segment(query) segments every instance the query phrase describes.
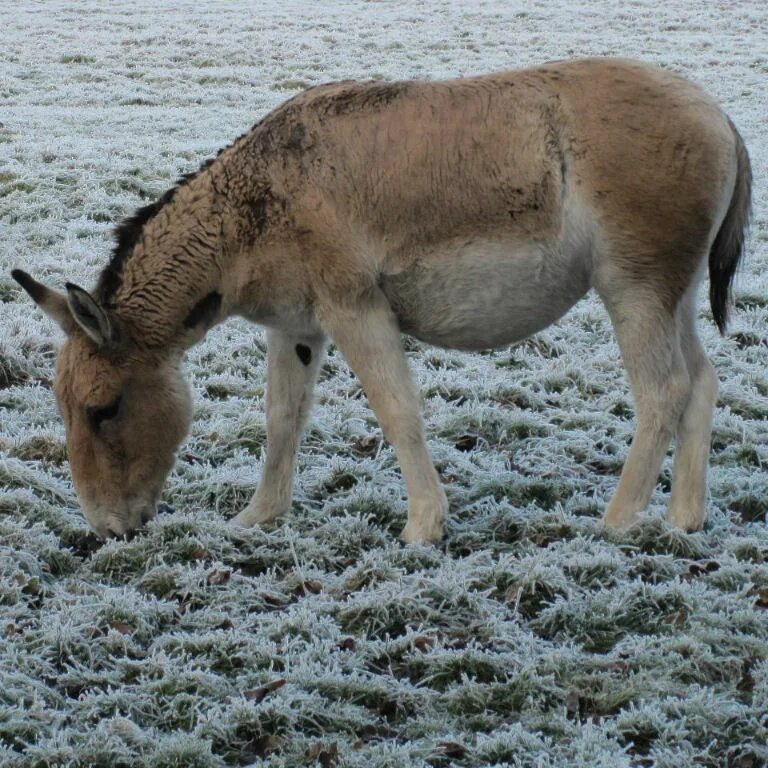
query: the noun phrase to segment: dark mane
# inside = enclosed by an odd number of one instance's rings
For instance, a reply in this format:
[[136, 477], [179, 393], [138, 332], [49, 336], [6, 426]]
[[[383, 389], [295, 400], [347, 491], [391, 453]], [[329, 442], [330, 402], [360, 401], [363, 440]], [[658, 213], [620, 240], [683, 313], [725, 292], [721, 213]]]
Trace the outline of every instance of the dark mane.
[[[138, 209], [133, 215], [125, 219], [114, 228], [116, 242], [110, 261], [100, 275], [95, 292], [98, 300], [104, 304], [109, 304], [113, 299], [121, 283], [124, 264], [130, 257], [134, 248], [141, 238], [145, 225], [158, 214], [163, 207], [172, 202], [178, 190], [209, 169], [222, 153], [234, 146], [252, 133], [254, 129], [266, 121], [269, 117], [282, 108], [285, 104], [266, 115], [247, 131], [238, 137], [230, 144], [218, 150], [216, 157], [206, 159], [198, 170], [181, 176], [173, 187], [168, 190], [155, 202]], [[285, 103], [290, 104], [296, 97]]]
[[98, 301], [106, 305], [110, 304], [122, 281], [122, 271], [125, 263], [132, 253], [134, 248], [140, 239], [145, 225], [158, 214], [161, 209], [173, 200], [178, 190], [209, 168], [216, 158], [208, 158], [198, 170], [184, 175], [178, 179], [175, 185], [164, 193], [158, 200], [137, 210], [133, 215], [125, 219], [114, 228], [114, 236], [116, 240], [110, 261], [100, 275], [95, 292]]
[[[131, 216], [125, 219], [114, 228], [114, 235], [116, 242], [109, 262], [100, 275], [95, 292], [97, 300], [106, 305], [112, 303], [115, 295], [121, 284], [124, 266], [140, 239], [145, 226], [167, 205], [172, 202], [178, 190], [209, 169], [222, 153], [234, 146], [247, 137], [259, 126], [269, 126], [272, 121], [280, 124], [280, 118], [285, 119], [308, 92], [321, 92], [329, 86], [351, 85], [350, 94], [342, 93], [329, 100], [328, 109], [332, 114], [342, 114], [365, 103], [376, 104], [385, 104], [400, 94], [407, 87], [408, 83], [365, 83], [363, 89], [353, 87], [359, 84], [351, 80], [347, 80], [313, 86], [292, 97], [263, 117], [229, 145], [219, 150], [216, 157], [205, 160], [198, 170], [184, 175], [156, 201], [139, 209]], [[301, 132], [294, 131], [287, 138], [287, 148], [295, 150], [300, 149]], [[268, 135], [267, 140], [274, 140], [274, 136]]]

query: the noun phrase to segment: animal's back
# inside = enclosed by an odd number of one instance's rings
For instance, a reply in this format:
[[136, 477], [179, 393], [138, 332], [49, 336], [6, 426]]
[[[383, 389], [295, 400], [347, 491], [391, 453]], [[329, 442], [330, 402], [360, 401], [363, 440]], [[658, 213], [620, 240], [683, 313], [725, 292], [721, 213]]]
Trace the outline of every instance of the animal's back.
[[377, 274], [405, 329], [434, 343], [468, 347], [496, 346], [530, 334], [559, 318], [594, 282], [596, 270], [608, 271], [624, 256], [615, 245], [623, 238], [647, 242], [650, 253], [661, 239], [670, 247], [669, 259], [641, 265], [651, 273], [664, 273], [674, 283], [687, 284], [696, 265], [684, 255], [689, 242], [701, 243], [718, 218], [723, 188], [731, 171], [732, 139], [726, 118], [710, 98], [691, 82], [657, 68], [627, 60], [593, 59], [546, 64], [542, 67], [450, 81], [385, 83], [337, 83], [313, 89], [292, 100], [267, 130], [289, 137], [282, 150], [280, 172], [286, 174], [299, 226], [321, 241], [367, 255], [358, 268]]
[[279, 162], [302, 222], [312, 228], [341, 219], [350, 234], [368, 238], [372, 248], [386, 238], [386, 255], [391, 262], [411, 258], [433, 243], [476, 233], [478, 229], [501, 234], [523, 231], [547, 232], [559, 227], [559, 202], [566, 184], [572, 184], [588, 204], [605, 209], [608, 196], [621, 208], [631, 207], [641, 214], [665, 201], [666, 219], [691, 215], [674, 204], [681, 198], [680, 185], [707, 209], [713, 204], [701, 178], [729, 173], [727, 156], [733, 142], [726, 118], [710, 98], [693, 83], [653, 66], [622, 59], [589, 59], [552, 63], [536, 68], [447, 81], [378, 83], [343, 82], [317, 87], [297, 96], [256, 130], [284, 136]]

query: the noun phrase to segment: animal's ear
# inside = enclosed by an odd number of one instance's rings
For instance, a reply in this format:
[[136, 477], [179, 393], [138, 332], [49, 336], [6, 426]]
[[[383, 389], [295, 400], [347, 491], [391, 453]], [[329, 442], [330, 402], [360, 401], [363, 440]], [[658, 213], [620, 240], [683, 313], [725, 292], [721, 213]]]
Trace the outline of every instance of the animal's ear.
[[65, 294], [52, 289], [37, 281], [21, 269], [13, 269], [11, 275], [22, 287], [45, 313], [58, 323], [68, 335], [75, 328], [75, 321]]
[[66, 286], [67, 292], [67, 300], [72, 316], [76, 322], [97, 345], [101, 346], [108, 343], [112, 337], [112, 328], [108, 315], [104, 310], [89, 293], [77, 285], [67, 282]]

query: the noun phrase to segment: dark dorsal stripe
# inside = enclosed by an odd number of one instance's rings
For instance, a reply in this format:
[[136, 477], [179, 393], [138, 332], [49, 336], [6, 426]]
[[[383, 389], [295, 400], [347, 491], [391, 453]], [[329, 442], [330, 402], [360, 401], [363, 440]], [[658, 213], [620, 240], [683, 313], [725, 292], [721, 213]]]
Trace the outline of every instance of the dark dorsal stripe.
[[209, 326], [220, 309], [222, 298], [221, 294], [214, 291], [203, 298], [195, 304], [183, 322], [184, 328], [193, 328], [203, 323], [207, 326]]
[[303, 344], [297, 344], [295, 348], [297, 355], [302, 363], [306, 366], [310, 364], [312, 357], [311, 348]]

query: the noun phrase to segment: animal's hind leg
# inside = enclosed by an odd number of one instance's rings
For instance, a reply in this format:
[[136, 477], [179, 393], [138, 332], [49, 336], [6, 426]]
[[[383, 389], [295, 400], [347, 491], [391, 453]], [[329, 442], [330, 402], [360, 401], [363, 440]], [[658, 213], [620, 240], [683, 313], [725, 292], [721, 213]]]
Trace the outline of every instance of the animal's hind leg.
[[636, 432], [615, 493], [604, 516], [604, 522], [611, 527], [627, 526], [637, 519], [649, 503], [663, 459], [690, 394], [690, 376], [681, 347], [679, 331], [675, 316], [651, 290], [639, 288], [631, 291], [623, 291], [621, 296], [603, 297], [611, 317], [628, 374], [636, 406]]
[[702, 347], [695, 330], [695, 292], [691, 291], [679, 308], [679, 323], [681, 343], [691, 381], [690, 396], [677, 426], [675, 460], [671, 499], [668, 515], [669, 521], [685, 530], [697, 530], [702, 527], [705, 519], [706, 478], [709, 460], [713, 411], [717, 396], [718, 382], [717, 376]]
[[325, 351], [325, 338], [321, 335], [308, 338], [294, 336], [272, 329], [268, 332], [267, 375], [267, 454], [261, 481], [257, 491], [246, 508], [230, 522], [246, 527], [267, 522], [288, 511], [291, 503], [296, 456], [302, 431], [311, 407], [315, 379]]

